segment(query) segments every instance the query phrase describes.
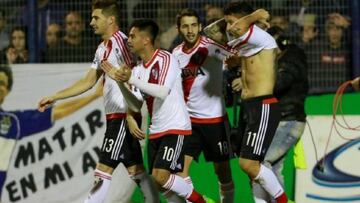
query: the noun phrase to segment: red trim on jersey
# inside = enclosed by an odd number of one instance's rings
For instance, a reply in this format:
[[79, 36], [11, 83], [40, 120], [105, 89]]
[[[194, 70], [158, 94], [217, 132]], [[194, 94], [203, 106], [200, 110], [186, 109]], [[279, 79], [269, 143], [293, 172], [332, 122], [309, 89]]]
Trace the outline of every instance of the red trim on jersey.
[[131, 66], [132, 64], [132, 60], [126, 45], [123, 38], [120, 34], [120, 33], [117, 32], [113, 34], [114, 37], [117, 43], [120, 48], [121, 50], [122, 48], [122, 52], [121, 52], [123, 57], [126, 64], [126, 65]]
[[[207, 57], [208, 57], [209, 51], [207, 47], [199, 47], [196, 51], [190, 55], [190, 59], [188, 63], [182, 70], [182, 83], [184, 95], [185, 102], [188, 102], [191, 90], [194, 83], [197, 77], [197, 74], [200, 69], [201, 71], [201, 68]], [[196, 58], [192, 58], [196, 55], [194, 54], [198, 54]]]
[[148, 68], [151, 63], [155, 60], [157, 55], [160, 50], [161, 49], [157, 49], [154, 53], [151, 59], [146, 63], [143, 62], [143, 64], [144, 68]]
[[265, 99], [261, 102], [264, 104], [268, 104], [277, 103], [278, 102], [277, 98], [274, 97], [272, 98]]
[[183, 41], [182, 43], [175, 47], [172, 51], [173, 54], [174, 52], [175, 51], [179, 49], [182, 48], [185, 43]]
[[149, 139], [154, 139], [162, 137], [168, 135], [190, 135], [192, 134], [192, 130], [188, 130], [174, 129], [170, 129], [168, 130], [163, 132], [155, 133], [149, 135]]
[[132, 60], [126, 45], [124, 42], [124, 40], [120, 34], [120, 33], [117, 32], [113, 35], [115, 39], [116, 40], [118, 45], [121, 50], [122, 48], [122, 54], [124, 61], [126, 65], [131, 66], [132, 63], [131, 62]]
[[160, 51], [159, 54], [160, 57], [163, 58], [163, 65], [160, 77], [159, 83], [157, 84], [162, 85], [166, 82], [165, 81], [169, 68], [170, 64], [170, 54], [168, 54], [168, 53], [164, 51]]
[[107, 60], [112, 50], [112, 41], [110, 40], [108, 40], [105, 44], [106, 49], [104, 53], [103, 52], [103, 56], [102, 60]]
[[111, 114], [106, 114], [106, 120], [110, 120], [119, 119], [126, 118], [126, 113], [109, 113]]
[[250, 27], [250, 31], [249, 35], [245, 38], [246, 39], [241, 42], [236, 46], [233, 48], [237, 48], [247, 43], [250, 37], [252, 36], [254, 25], [251, 25]]
[[228, 120], [226, 115], [224, 115], [224, 116], [212, 118], [200, 118], [190, 117], [192, 123], [199, 124], [211, 124], [220, 123], [225, 121]]
[[182, 51], [187, 54], [191, 54], [198, 46], [201, 42], [201, 40], [202, 36], [200, 36], [197, 41], [196, 43], [192, 48], [188, 49], [186, 48], [185, 43], [184, 43], [182, 47]]
[[111, 176], [108, 176], [104, 174], [97, 172], [95, 172], [94, 176], [96, 176], [104, 179], [111, 180]]

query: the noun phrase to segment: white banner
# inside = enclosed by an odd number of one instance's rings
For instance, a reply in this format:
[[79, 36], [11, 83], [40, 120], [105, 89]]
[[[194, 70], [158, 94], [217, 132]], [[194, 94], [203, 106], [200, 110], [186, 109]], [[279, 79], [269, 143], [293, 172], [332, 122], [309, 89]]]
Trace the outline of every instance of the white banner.
[[[348, 138], [357, 138], [351, 141], [343, 139], [334, 132], [331, 137], [326, 155], [324, 160], [324, 153], [332, 122], [332, 116], [309, 116], [308, 118], [315, 141], [318, 155], [320, 160], [317, 163], [315, 156], [315, 152], [311, 138], [310, 132], [307, 126], [303, 136], [306, 157], [308, 166], [307, 170], [297, 170], [296, 175], [296, 202], [302, 203], [346, 202], [360, 203], [360, 131], [351, 131], [338, 128], [341, 135]], [[360, 123], [360, 116], [346, 116], [346, 120], [350, 126], [358, 126]], [[343, 122], [339, 116], [339, 120]]]
[[[99, 153], [105, 130], [105, 118], [102, 99], [99, 98], [83, 108], [62, 119], [53, 121], [53, 125], [49, 129], [30, 134], [22, 139], [16, 140], [13, 150], [8, 149], [10, 160], [7, 165], [5, 154], [0, 155], [0, 167], [7, 167], [6, 179], [2, 189], [1, 203], [11, 202], [32, 203], [36, 202], [51, 203], [80, 203], [85, 199], [92, 186], [93, 178], [93, 171], [99, 157]], [[13, 66], [14, 83], [13, 88], [1, 107], [6, 111], [11, 111], [35, 109], [40, 97], [52, 94], [68, 86], [85, 75], [89, 68], [89, 64], [33, 64]], [[128, 176], [125, 169], [121, 164], [113, 175], [111, 188], [106, 202], [128, 202], [134, 188], [135, 184]], [[10, 147], [13, 140], [9, 139], [0, 139], [0, 147], [6, 146]], [[33, 120], [28, 126], [35, 128], [42, 120]], [[58, 105], [71, 99], [56, 102], [51, 111], [55, 111]], [[8, 130], [3, 128], [1, 124], [1, 130]]]

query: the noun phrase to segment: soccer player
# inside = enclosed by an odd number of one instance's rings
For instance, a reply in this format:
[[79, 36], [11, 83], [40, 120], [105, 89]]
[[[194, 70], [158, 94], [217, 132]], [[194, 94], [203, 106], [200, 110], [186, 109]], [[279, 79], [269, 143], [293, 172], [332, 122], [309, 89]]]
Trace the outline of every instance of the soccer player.
[[[238, 142], [240, 158], [239, 165], [247, 173], [251, 180], [257, 182], [279, 203], [287, 202], [287, 197], [281, 185], [272, 171], [268, 168], [261, 164], [263, 160], [276, 131], [280, 118], [280, 112], [277, 99], [273, 96], [273, 92], [275, 81], [275, 70], [274, 66], [275, 52], [277, 45], [273, 37], [253, 23], [259, 20], [263, 22], [269, 15], [265, 10], [261, 9], [254, 12], [253, 8], [248, 3], [242, 2], [233, 2], [224, 7], [224, 17], [227, 24], [227, 30], [233, 38], [227, 43], [237, 51], [240, 58], [236, 56], [231, 57], [227, 60], [228, 66], [241, 66], [242, 76], [242, 91], [241, 96], [242, 100], [241, 109], [241, 118], [240, 128], [242, 129], [240, 144]], [[254, 196], [256, 202], [262, 202], [262, 200]], [[239, 61], [234, 60], [239, 58]]]
[[[184, 166], [184, 137], [192, 134], [191, 123], [183, 97], [183, 92], [181, 82], [181, 70], [177, 59], [167, 51], [155, 49], [154, 44], [155, 39], [159, 31], [159, 27], [154, 21], [145, 19], [134, 21], [130, 30], [128, 42], [131, 52], [135, 53], [142, 59], [141, 63], [134, 67], [133, 72], [128, 68], [123, 66], [119, 69], [114, 69], [111, 64], [104, 62], [102, 65], [103, 70], [115, 80], [117, 81], [131, 109], [138, 112], [144, 100], [146, 103], [151, 120], [148, 150], [149, 154], [149, 167], [155, 180], [165, 194], [171, 191], [191, 202], [200, 203], [204, 202], [203, 197], [198, 193], [181, 177], [175, 174], [182, 171]], [[131, 86], [136, 96], [125, 86], [124, 82], [128, 82]]]
[[183, 9], [177, 17], [177, 25], [178, 31], [184, 42], [175, 48], [173, 51], [174, 56], [179, 60], [182, 73], [184, 96], [191, 119], [192, 129], [193, 134], [186, 137], [185, 155], [185, 166], [184, 171], [180, 174], [188, 183], [192, 185], [191, 179], [189, 176], [189, 167], [193, 159], [197, 160], [202, 150], [206, 160], [214, 163], [214, 168], [219, 180], [221, 202], [229, 203], [234, 201], [234, 185], [232, 179], [229, 161], [230, 157], [230, 145], [226, 128], [229, 128], [222, 89], [223, 83], [223, 61], [225, 57], [232, 54], [230, 50], [208, 38], [200, 35], [201, 26], [198, 14], [193, 9]]
[[[123, 163], [127, 169], [130, 176], [140, 187], [145, 197], [145, 202], [159, 202], [158, 195], [151, 179], [144, 170], [141, 148], [138, 140], [129, 133], [127, 128], [126, 115], [127, 106], [123, 96], [116, 82], [105, 74], [104, 87], [104, 99], [107, 124], [104, 140], [102, 146], [100, 159], [95, 171], [95, 180], [93, 188], [85, 202], [90, 203], [94, 202], [98, 203], [104, 201], [110, 186], [112, 173], [119, 163]], [[132, 58], [127, 47], [127, 37], [119, 29], [119, 8], [115, 1], [108, 0], [106, 1], [94, 1], [92, 7], [92, 19], [90, 24], [94, 29], [95, 34], [100, 35], [104, 41], [98, 46], [92, 66], [85, 77], [69, 87], [51, 96], [45, 97], [39, 102], [39, 110], [43, 111], [47, 106], [58, 100], [78, 95], [86, 91], [92, 87], [103, 73], [100, 67], [101, 61], [106, 61], [115, 66], [119, 66], [123, 64], [132, 65]], [[130, 185], [122, 184], [124, 188], [132, 186]]]
[[[41, 113], [35, 109], [16, 111], [5, 111], [0, 107], [0, 127], [1, 125], [0, 137], [0, 145], [2, 146], [0, 149], [1, 158], [0, 171], [0, 203], [1, 201], [1, 194], [6, 180], [8, 167], [9, 167], [11, 157], [17, 141], [25, 137], [31, 136], [43, 131], [47, 130], [53, 126], [54, 122], [69, 115], [93, 101], [102, 95], [102, 86], [100, 85], [93, 94], [60, 103], [45, 110], [45, 112]], [[5, 99], [12, 89], [13, 81], [13, 76], [10, 68], [7, 64], [3, 64], [0, 59], [0, 106], [1, 106]]]

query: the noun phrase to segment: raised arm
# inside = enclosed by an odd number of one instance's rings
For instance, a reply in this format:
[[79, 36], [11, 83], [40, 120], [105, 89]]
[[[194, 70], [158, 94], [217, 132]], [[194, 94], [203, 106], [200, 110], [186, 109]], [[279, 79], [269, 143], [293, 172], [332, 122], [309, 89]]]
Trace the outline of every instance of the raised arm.
[[251, 25], [257, 22], [260, 22], [266, 26], [267, 28], [270, 27], [269, 22], [268, 24], [267, 20], [270, 16], [268, 12], [266, 10], [262, 9], [258, 9], [252, 13], [241, 18], [234, 22], [229, 29], [229, 32], [238, 37], [239, 37], [245, 34], [249, 29]]
[[53, 95], [44, 97], [39, 101], [38, 105], [38, 109], [41, 113], [42, 112], [50, 105], [51, 105], [57, 101], [63, 99], [79, 95], [84, 92], [88, 90], [95, 85], [95, 84], [100, 76], [101, 76], [102, 72], [101, 70], [90, 69], [84, 78], [83, 78], [79, 80], [69, 87], [65, 89], [60, 91]]

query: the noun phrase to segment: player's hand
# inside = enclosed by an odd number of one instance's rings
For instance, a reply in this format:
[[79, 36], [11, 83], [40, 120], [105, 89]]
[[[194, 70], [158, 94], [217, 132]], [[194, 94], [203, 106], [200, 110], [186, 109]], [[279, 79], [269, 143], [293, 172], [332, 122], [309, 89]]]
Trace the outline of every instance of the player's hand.
[[359, 91], [360, 89], [360, 77], [358, 77], [354, 79], [351, 81], [351, 84], [353, 88], [355, 91]]
[[232, 88], [235, 92], [239, 92], [242, 88], [242, 84], [241, 77], [237, 77], [239, 78], [235, 78], [232, 82]]
[[128, 66], [124, 65], [122, 66], [121, 66], [119, 70], [120, 70], [119, 73], [119, 78], [122, 82], [126, 82], [130, 79], [132, 72], [130, 68]]
[[46, 108], [54, 104], [56, 100], [52, 97], [50, 96], [46, 96], [48, 97], [44, 97], [39, 101], [38, 106], [38, 111], [40, 112], [44, 112]]
[[256, 17], [260, 23], [264, 26], [265, 26], [266, 29], [270, 28], [270, 25], [268, 21], [270, 17], [270, 15], [268, 11], [264, 9], [259, 9], [253, 12], [255, 13], [252, 14], [256, 15]]
[[133, 117], [129, 117], [128, 115], [127, 120], [127, 121], [130, 133], [134, 136], [132, 137], [134, 137], [139, 140], [141, 140], [145, 138], [145, 134], [139, 127], [137, 123]]
[[240, 67], [241, 63], [241, 57], [239, 55], [235, 54], [231, 55], [230, 55], [225, 58], [224, 62], [227, 66], [228, 69], [232, 69], [236, 67]]
[[108, 76], [116, 81], [120, 81], [120, 80], [117, 75], [119, 75], [119, 69], [117, 69], [111, 65], [108, 61], [102, 61], [101, 63], [101, 67], [102, 69]]
[[104, 61], [101, 63], [101, 67], [102, 69], [108, 76], [116, 81], [121, 82], [126, 82], [130, 79], [131, 73], [131, 69], [129, 68], [125, 65], [122, 66], [118, 69], [117, 69], [111, 65], [108, 61]]

